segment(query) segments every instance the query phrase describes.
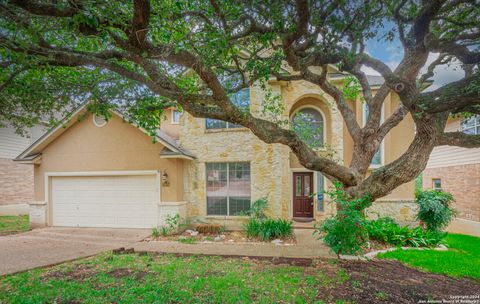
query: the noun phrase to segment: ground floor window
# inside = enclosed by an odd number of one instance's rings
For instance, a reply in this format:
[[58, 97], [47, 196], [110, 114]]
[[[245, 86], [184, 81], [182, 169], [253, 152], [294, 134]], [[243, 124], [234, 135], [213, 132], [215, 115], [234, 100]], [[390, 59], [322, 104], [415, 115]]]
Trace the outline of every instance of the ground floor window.
[[240, 215], [250, 209], [251, 195], [251, 185], [250, 162], [233, 162], [231, 163], [206, 163], [206, 181], [207, 203], [207, 215]]
[[433, 178], [435, 179], [432, 179], [432, 187], [434, 190], [438, 190], [438, 191], [442, 190], [442, 186], [441, 179], [437, 178]]

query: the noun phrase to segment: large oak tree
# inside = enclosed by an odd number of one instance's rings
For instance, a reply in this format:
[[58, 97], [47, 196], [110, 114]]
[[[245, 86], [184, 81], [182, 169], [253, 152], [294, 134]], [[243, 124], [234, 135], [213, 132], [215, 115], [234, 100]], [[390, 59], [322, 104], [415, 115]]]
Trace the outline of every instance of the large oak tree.
[[[193, 116], [219, 119], [247, 127], [264, 142], [287, 145], [306, 168], [324, 173], [330, 178], [341, 182], [348, 193], [355, 197], [369, 194], [374, 199], [384, 196], [400, 185], [413, 179], [424, 169], [432, 149], [440, 145], [455, 145], [469, 148], [480, 147], [480, 135], [468, 135], [458, 132], [444, 133], [445, 125], [449, 115], [480, 114], [480, 77], [478, 66], [480, 59], [480, 7], [476, 0], [376, 0], [372, 1], [326, 0], [231, 1], [227, 0], [137, 0], [133, 1], [49, 0], [2, 0], [0, 4], [0, 63], [1, 67], [0, 100], [0, 120], [21, 128], [49, 118], [54, 119], [53, 114], [68, 110], [83, 102], [92, 101], [92, 110], [107, 113], [110, 106], [119, 107], [146, 129], [153, 130], [158, 126], [160, 114], [166, 106], [178, 105]], [[319, 155], [293, 130], [278, 122], [255, 116], [234, 104], [228, 96], [255, 83], [266, 84], [271, 77], [286, 81], [309, 81], [332, 97], [343, 118], [354, 143], [352, 160], [349, 167]], [[384, 137], [409, 114], [413, 117], [416, 129], [415, 137], [403, 156], [367, 175], [368, 168]], [[403, 49], [403, 58], [394, 70], [366, 52], [366, 39], [399, 40]], [[421, 91], [434, 74], [435, 66], [454, 61], [460, 62], [465, 69], [465, 78], [428, 92]], [[365, 126], [360, 126], [348, 104], [352, 89], [356, 87], [370, 110]], [[350, 84], [343, 88], [330, 83], [327, 72], [327, 65], [334, 65], [353, 76]], [[390, 116], [381, 121], [381, 108], [387, 94], [392, 91], [400, 97], [401, 104]], [[383, 76], [385, 83], [374, 93], [361, 67], [369, 67]], [[438, 58], [421, 74], [431, 53], [439, 53]], [[263, 103], [275, 105], [275, 98], [270, 96]], [[266, 106], [274, 112], [276, 106]]]

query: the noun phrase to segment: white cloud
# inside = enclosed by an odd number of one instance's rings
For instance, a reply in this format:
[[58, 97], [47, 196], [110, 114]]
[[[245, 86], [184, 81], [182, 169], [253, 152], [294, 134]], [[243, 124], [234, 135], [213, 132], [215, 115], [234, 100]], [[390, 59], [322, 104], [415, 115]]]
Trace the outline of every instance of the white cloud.
[[[431, 91], [436, 89], [444, 85], [458, 80], [464, 77], [464, 72], [458, 60], [455, 60], [449, 64], [441, 65], [437, 66], [434, 71], [434, 76], [432, 77], [433, 83], [426, 91]], [[428, 66], [436, 59], [437, 59], [440, 53], [430, 53], [425, 66], [421, 69], [420, 75], [424, 74], [427, 70]], [[362, 71], [369, 75], [381, 75], [376, 71], [369, 67], [363, 66]], [[393, 70], [399, 65], [399, 61], [389, 61], [385, 63]]]
[[[444, 85], [458, 80], [464, 77], [464, 72], [459, 61], [454, 59], [451, 63], [437, 66], [434, 70], [434, 76], [432, 77], [433, 83], [426, 91], [431, 91], [436, 89]], [[421, 73], [422, 74], [426, 72], [428, 67], [434, 60], [438, 58], [439, 53], [430, 53], [426, 63], [424, 67], [422, 68]]]

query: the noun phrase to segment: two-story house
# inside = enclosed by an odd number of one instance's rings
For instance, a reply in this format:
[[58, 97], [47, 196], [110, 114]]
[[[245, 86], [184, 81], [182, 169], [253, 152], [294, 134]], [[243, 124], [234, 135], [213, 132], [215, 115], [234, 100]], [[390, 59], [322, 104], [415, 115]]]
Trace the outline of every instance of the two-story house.
[[13, 215], [28, 214], [29, 209], [28, 205], [34, 198], [33, 167], [16, 163], [12, 160], [34, 142], [44, 131], [40, 125], [29, 129], [24, 136], [17, 134], [12, 126], [7, 125], [0, 128], [0, 215]]
[[[453, 206], [458, 212], [457, 217], [453, 223], [448, 227], [452, 231], [480, 235], [480, 148], [469, 149], [460, 147], [450, 146], [439, 146], [433, 150], [426, 168], [423, 174], [423, 188], [430, 189], [443, 190], [452, 194], [455, 200]], [[448, 120], [445, 130], [448, 132], [460, 131], [469, 134], [480, 134], [480, 116], [468, 117], [470, 118], [453, 117]]]
[[[193, 221], [221, 222], [227, 225], [238, 225], [242, 212], [249, 209], [253, 200], [268, 197], [270, 216], [305, 221], [324, 218], [335, 212], [335, 206], [320, 194], [312, 199], [312, 195], [330, 187], [330, 182], [319, 173], [303, 168], [288, 147], [278, 144], [267, 144], [255, 137], [248, 129], [222, 121], [200, 118], [170, 108], [165, 111], [166, 118], [157, 133], [155, 142], [138, 127], [124, 121], [120, 113], [115, 113], [109, 121], [91, 114], [81, 121], [76, 121], [76, 116], [86, 111], [82, 106], [60, 127], [49, 131], [19, 156], [18, 161], [29, 161], [34, 165], [35, 187], [35, 201], [31, 206], [31, 220], [34, 225], [89, 227], [152, 227], [163, 224], [166, 216], [177, 213]], [[340, 163], [348, 164], [351, 160], [353, 143], [340, 114], [333, 101], [316, 86], [307, 82], [285, 82], [270, 80], [269, 85], [272, 92], [279, 95], [284, 105], [283, 118], [295, 123], [305, 117], [322, 131], [315, 137], [318, 141], [318, 153], [328, 153]], [[414, 220], [414, 183], [410, 182], [399, 187], [389, 195], [375, 202], [371, 211], [395, 217], [403, 222]], [[372, 169], [395, 160], [406, 150], [414, 135], [414, 122], [407, 116], [385, 139], [372, 164]], [[262, 116], [262, 102], [265, 92], [255, 85], [240, 92], [233, 98], [256, 115]], [[359, 99], [350, 104], [361, 124], [369, 112]], [[399, 104], [397, 97], [391, 93], [386, 99], [383, 111], [387, 118]], [[346, 76], [333, 68], [329, 74], [330, 80], [341, 84]], [[380, 88], [382, 77], [369, 77], [374, 90]]]

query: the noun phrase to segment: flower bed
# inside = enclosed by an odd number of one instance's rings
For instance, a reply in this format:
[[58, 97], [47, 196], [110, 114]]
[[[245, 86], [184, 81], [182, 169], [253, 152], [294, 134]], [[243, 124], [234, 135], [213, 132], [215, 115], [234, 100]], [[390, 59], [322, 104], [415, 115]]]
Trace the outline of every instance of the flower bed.
[[275, 239], [271, 241], [263, 241], [259, 238], [251, 238], [247, 237], [243, 231], [223, 231], [217, 234], [200, 233], [195, 230], [186, 229], [183, 233], [155, 236], [157, 237], [151, 236], [144, 241], [176, 241], [182, 243], [231, 243], [235, 244], [242, 243], [272, 243], [278, 245], [291, 245], [296, 244], [296, 241], [294, 235], [284, 239]]

